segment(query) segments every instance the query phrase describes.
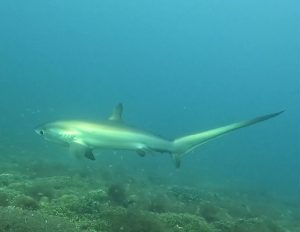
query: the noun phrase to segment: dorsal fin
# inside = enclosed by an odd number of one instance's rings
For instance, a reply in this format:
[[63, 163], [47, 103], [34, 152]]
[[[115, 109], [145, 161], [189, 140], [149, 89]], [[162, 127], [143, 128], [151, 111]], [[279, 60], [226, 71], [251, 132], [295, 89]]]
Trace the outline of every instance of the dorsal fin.
[[118, 103], [120, 104], [117, 104], [113, 110], [113, 111], [109, 118], [107, 118], [111, 121], [122, 122], [122, 117], [123, 107], [122, 103]]

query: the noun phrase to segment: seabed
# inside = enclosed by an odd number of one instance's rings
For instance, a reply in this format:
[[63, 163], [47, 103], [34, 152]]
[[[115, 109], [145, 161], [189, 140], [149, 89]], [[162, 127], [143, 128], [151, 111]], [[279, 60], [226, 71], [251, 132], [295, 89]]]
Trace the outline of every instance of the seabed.
[[46, 231], [65, 232], [69, 231], [98, 232], [203, 232], [269, 232], [300, 231], [300, 215], [299, 204], [279, 200], [265, 193], [255, 194], [237, 189], [213, 188], [199, 188], [188, 186], [171, 185], [159, 180], [145, 177], [141, 178], [130, 176], [121, 170], [105, 166], [99, 167], [98, 172], [93, 169], [73, 166], [59, 162], [51, 162], [40, 159], [20, 159], [18, 155], [1, 155], [0, 169], [0, 231], [27, 232]]

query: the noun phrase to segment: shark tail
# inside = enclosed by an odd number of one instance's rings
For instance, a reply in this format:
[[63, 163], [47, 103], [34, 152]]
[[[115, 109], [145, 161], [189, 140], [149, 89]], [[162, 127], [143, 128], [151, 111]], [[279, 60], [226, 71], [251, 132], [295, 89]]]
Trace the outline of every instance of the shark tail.
[[178, 168], [180, 167], [181, 159], [182, 157], [196, 148], [201, 145], [215, 138], [219, 137], [223, 135], [241, 128], [249, 126], [266, 120], [270, 119], [279, 115], [285, 111], [281, 111], [279, 112], [278, 112], [262, 116], [249, 120], [231, 124], [221, 127], [206, 131], [181, 137], [173, 141], [173, 145], [174, 149], [172, 153], [172, 157], [174, 161], [176, 167]]

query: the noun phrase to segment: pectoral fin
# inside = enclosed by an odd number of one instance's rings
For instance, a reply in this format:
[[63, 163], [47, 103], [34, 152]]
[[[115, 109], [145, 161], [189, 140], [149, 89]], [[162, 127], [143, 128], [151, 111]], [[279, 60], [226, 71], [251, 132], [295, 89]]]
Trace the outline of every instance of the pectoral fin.
[[95, 160], [95, 158], [93, 154], [91, 149], [86, 146], [82, 144], [76, 143], [75, 142], [70, 144], [70, 153], [76, 157], [79, 158], [86, 157], [86, 158], [91, 160]]
[[141, 157], [145, 157], [146, 153], [144, 150], [139, 149], [139, 150], [136, 151], [139, 156]]
[[95, 160], [95, 157], [91, 150], [89, 149], [88, 151], [87, 149], [84, 155], [87, 159], [94, 160]]
[[137, 153], [140, 157], [144, 157], [147, 153], [153, 153], [154, 151], [150, 148], [142, 144], [138, 146], [136, 151]]

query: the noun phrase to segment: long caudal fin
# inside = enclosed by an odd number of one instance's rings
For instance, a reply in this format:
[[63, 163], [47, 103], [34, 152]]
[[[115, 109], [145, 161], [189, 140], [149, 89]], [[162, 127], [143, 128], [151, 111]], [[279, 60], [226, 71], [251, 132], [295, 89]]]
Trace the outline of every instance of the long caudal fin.
[[281, 111], [279, 112], [270, 114], [254, 118], [254, 119], [249, 120], [241, 122], [235, 123], [225, 126], [206, 131], [181, 137], [173, 141], [174, 149], [172, 156], [173, 159], [177, 168], [181, 167], [180, 166], [180, 160], [182, 156], [183, 156], [197, 147], [211, 140], [220, 136], [241, 128], [245, 127], [264, 121], [277, 116], [284, 112], [285, 111]]

